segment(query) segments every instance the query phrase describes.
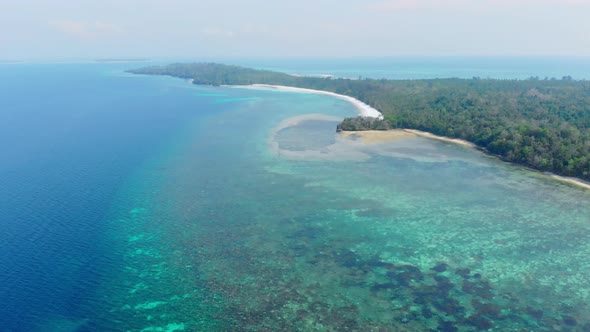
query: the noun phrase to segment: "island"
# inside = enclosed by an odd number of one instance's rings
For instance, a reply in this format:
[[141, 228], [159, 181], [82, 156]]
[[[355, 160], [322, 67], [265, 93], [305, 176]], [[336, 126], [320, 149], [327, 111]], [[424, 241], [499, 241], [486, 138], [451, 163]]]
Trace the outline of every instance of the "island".
[[202, 84], [215, 86], [265, 84], [317, 90], [352, 97], [376, 109], [383, 114], [383, 118], [348, 118], [338, 125], [338, 130], [353, 131], [366, 130], [410, 129], [470, 142], [482, 150], [506, 161], [526, 166], [536, 170], [590, 181], [590, 81], [576, 80], [569, 76], [558, 78], [542, 78], [534, 77], [524, 80], [504, 80], [479, 78], [465, 79], [450, 78], [445, 79], [398, 80], [361, 78], [357, 79], [309, 76], [296, 76], [273, 71], [212, 63], [180, 63], [164, 66], [155, 66], [131, 70], [131, 74], [166, 75], [192, 80], [193, 84]]

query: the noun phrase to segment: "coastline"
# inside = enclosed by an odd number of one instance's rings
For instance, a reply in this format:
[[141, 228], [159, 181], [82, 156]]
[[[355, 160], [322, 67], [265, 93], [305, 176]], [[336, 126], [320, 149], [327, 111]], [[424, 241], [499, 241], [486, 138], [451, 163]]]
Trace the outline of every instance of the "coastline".
[[[464, 140], [451, 138], [437, 135], [430, 133], [422, 131], [410, 129], [403, 129], [404, 131], [415, 134], [415, 135], [438, 140], [452, 143], [467, 147], [476, 149], [481, 150], [488, 155], [496, 157], [502, 160], [502, 159], [495, 155], [487, 153], [485, 149], [482, 149], [476, 145], [470, 142]], [[570, 184], [590, 191], [590, 183], [580, 179], [572, 177], [563, 176], [555, 174], [548, 172], [544, 172], [522, 165], [506, 161], [503, 161], [515, 165], [525, 167], [531, 171], [535, 172], [540, 173], [551, 178], [560, 182]]]
[[253, 89], [260, 89], [281, 91], [288, 92], [310, 93], [317, 94], [326, 95], [334, 97], [347, 101], [353, 105], [357, 110], [360, 116], [366, 117], [370, 117], [374, 118], [383, 119], [383, 115], [378, 110], [359, 100], [352, 97], [331, 92], [326, 91], [302, 88], [293, 87], [277, 85], [259, 84], [253, 84], [249, 85], [230, 85], [226, 87]]
[[572, 177], [563, 176], [555, 174], [548, 172], [544, 172], [522, 165], [502, 160], [501, 158], [495, 155], [488, 153], [486, 150], [479, 147], [473, 143], [464, 140], [451, 138], [437, 135], [431, 133], [418, 130], [408, 129], [402, 129], [406, 132], [415, 134], [415, 135], [428, 138], [447, 142], [452, 143], [466, 147], [480, 150], [488, 155], [493, 156], [505, 162], [522, 167], [524, 167], [531, 171], [539, 173], [559, 182], [565, 183], [576, 186], [583, 189], [590, 190], [590, 183], [580, 179]]
[[585, 189], [590, 190], [590, 183], [587, 182], [577, 178], [562, 176], [551, 173], [545, 173], [546, 175], [555, 180], [565, 183], [571, 184]]
[[[252, 89], [258, 89], [305, 93], [311, 93], [332, 96], [349, 102], [354, 105], [361, 116], [383, 119], [382, 113], [370, 106], [355, 98], [348, 96], [326, 91], [285, 86], [278, 85], [258, 84], [253, 84], [249, 85], [229, 85], [225, 87]], [[480, 149], [477, 145], [468, 141], [436, 135], [431, 133], [413, 129], [398, 129], [404, 132], [418, 136], [456, 144], [467, 148]], [[542, 172], [526, 167], [532, 171], [538, 172], [560, 182], [569, 184], [583, 189], [590, 190], [590, 183], [580, 179], [576, 178], [557, 175], [549, 172]], [[382, 137], [370, 137], [377, 135], [372, 131], [360, 131], [351, 133], [356, 133], [366, 143], [376, 143], [391, 140], [390, 138]], [[360, 132], [373, 132], [368, 134], [358, 134]], [[527, 167], [527, 166], [511, 163], [510, 164]], [[348, 136], [355, 134], [346, 134]], [[392, 140], [400, 139], [398, 137]], [[386, 134], [377, 134], [380, 135], [388, 135]], [[488, 154], [492, 156], [496, 155]]]
[[472, 148], [477, 148], [477, 145], [474, 144], [470, 142], [460, 139], [451, 138], [443, 136], [436, 135], [431, 133], [418, 130], [410, 129], [402, 129], [403, 131], [414, 134], [418, 136], [424, 137], [428, 138], [456, 144]]
[[477, 145], [464, 140], [451, 138], [437, 135], [431, 133], [418, 130], [411, 129], [395, 128], [397, 129], [383, 130], [370, 130], [348, 131], [345, 130], [340, 132], [341, 136], [346, 137], [356, 136], [366, 143], [380, 143], [393, 141], [405, 138], [409, 138], [418, 136], [451, 143], [474, 149], [478, 149]]
[[[362, 131], [343, 131], [339, 133], [343, 138], [358, 137], [364, 144], [382, 143], [395, 141], [418, 136], [451, 143], [465, 147], [480, 150], [490, 156], [503, 160], [497, 156], [489, 153], [472, 143], [464, 140], [451, 138], [437, 135], [427, 132], [411, 129], [393, 129], [385, 131], [366, 130]], [[576, 186], [590, 191], [590, 183], [580, 179], [572, 177], [562, 176], [548, 172], [542, 172], [526, 166], [505, 161], [503, 161], [513, 165], [527, 168], [528, 170], [548, 177], [554, 180]]]

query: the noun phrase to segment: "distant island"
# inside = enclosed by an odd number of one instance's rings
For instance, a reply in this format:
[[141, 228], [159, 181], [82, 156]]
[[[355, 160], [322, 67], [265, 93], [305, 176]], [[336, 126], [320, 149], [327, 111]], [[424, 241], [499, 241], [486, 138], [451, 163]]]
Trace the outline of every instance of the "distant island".
[[571, 76], [540, 79], [534, 76], [527, 80], [463, 79], [389, 80], [385, 79], [357, 79], [322, 77], [296, 76], [278, 72], [211, 63], [194, 63], [147, 67], [129, 71], [136, 74], [165, 75], [193, 80], [194, 84], [214, 85], [242, 85], [259, 84], [278, 85], [326, 91], [353, 97], [380, 111], [384, 115], [383, 119], [348, 118], [338, 125], [339, 130], [385, 130], [399, 128], [420, 130], [443, 136], [469, 141], [488, 153], [499, 156], [503, 160], [523, 165], [541, 171], [590, 180], [590, 82], [574, 80]]

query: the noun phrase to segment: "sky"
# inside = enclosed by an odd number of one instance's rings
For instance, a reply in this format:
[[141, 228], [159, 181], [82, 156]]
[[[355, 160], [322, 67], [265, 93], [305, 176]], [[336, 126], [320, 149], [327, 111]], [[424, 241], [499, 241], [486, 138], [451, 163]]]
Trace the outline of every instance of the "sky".
[[590, 56], [590, 0], [288, 0], [75, 0], [0, 0], [0, 59], [11, 60], [46, 58], [77, 58], [86, 59], [126, 57], [160, 58], [175, 57], [300, 57], [405, 56]]

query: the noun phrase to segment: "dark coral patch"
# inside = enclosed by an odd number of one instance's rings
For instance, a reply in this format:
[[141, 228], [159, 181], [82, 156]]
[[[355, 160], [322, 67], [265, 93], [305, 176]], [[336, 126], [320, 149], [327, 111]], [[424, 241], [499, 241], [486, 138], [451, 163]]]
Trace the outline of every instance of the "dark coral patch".
[[542, 310], [533, 308], [531, 307], [526, 307], [525, 309], [525, 313], [534, 318], [538, 320], [542, 319], [544, 314]]
[[397, 266], [394, 271], [388, 272], [386, 275], [396, 282], [401, 286], [408, 287], [412, 282], [416, 282], [421, 281], [425, 278], [421, 271], [417, 267], [410, 265]]
[[479, 330], [487, 330], [493, 327], [494, 325], [491, 321], [482, 316], [476, 314], [467, 318], [466, 321], [469, 324], [475, 327]]
[[338, 252], [334, 253], [335, 261], [339, 264], [345, 267], [351, 268], [353, 267], [357, 267], [361, 264], [361, 260], [359, 256], [355, 253], [351, 251], [347, 250], [347, 251]]
[[380, 291], [389, 289], [393, 289], [397, 287], [396, 284], [390, 283], [384, 283], [382, 284], [376, 284], [371, 287], [371, 290], [374, 291]]
[[465, 280], [462, 287], [463, 291], [469, 294], [485, 299], [493, 299], [493, 294], [491, 286], [488, 281], [479, 281], [473, 282]]
[[501, 310], [499, 306], [495, 304], [491, 303], [483, 303], [476, 299], [472, 299], [471, 303], [474, 309], [476, 309], [478, 314], [486, 317], [492, 319], [500, 319], [501, 317]]
[[458, 330], [458, 328], [452, 323], [454, 322], [445, 321], [441, 321], [438, 326], [437, 329], [437, 331], [442, 332], [457, 332]]
[[438, 297], [438, 291], [435, 286], [431, 286], [422, 285], [415, 289], [413, 293], [414, 297], [414, 302], [418, 304], [428, 304], [432, 302], [433, 302], [434, 298]]
[[443, 272], [447, 270], [448, 266], [446, 263], [441, 263], [435, 266], [436, 267], [431, 268], [432, 271], [439, 272]]
[[433, 303], [433, 306], [440, 311], [448, 315], [460, 318], [464, 316], [465, 312], [465, 308], [461, 306], [457, 299], [451, 298], [441, 298]]
[[466, 268], [458, 268], [455, 270], [455, 274], [456, 274], [463, 277], [464, 278], [469, 278], [470, 274], [470, 269]]
[[450, 291], [454, 286], [451, 282], [449, 278], [442, 276], [435, 276], [434, 278], [437, 283], [437, 288], [440, 294], [447, 296]]
[[563, 323], [569, 326], [576, 326], [577, 324], [577, 322], [575, 318], [570, 316], [565, 315], [562, 317]]
[[365, 261], [363, 263], [365, 266], [373, 268], [380, 268], [395, 269], [396, 265], [386, 262], [385, 262], [377, 258], [373, 258]]
[[425, 318], [429, 319], [433, 317], [433, 313], [432, 312], [428, 307], [424, 306], [423, 306], [421, 310], [422, 316]]

